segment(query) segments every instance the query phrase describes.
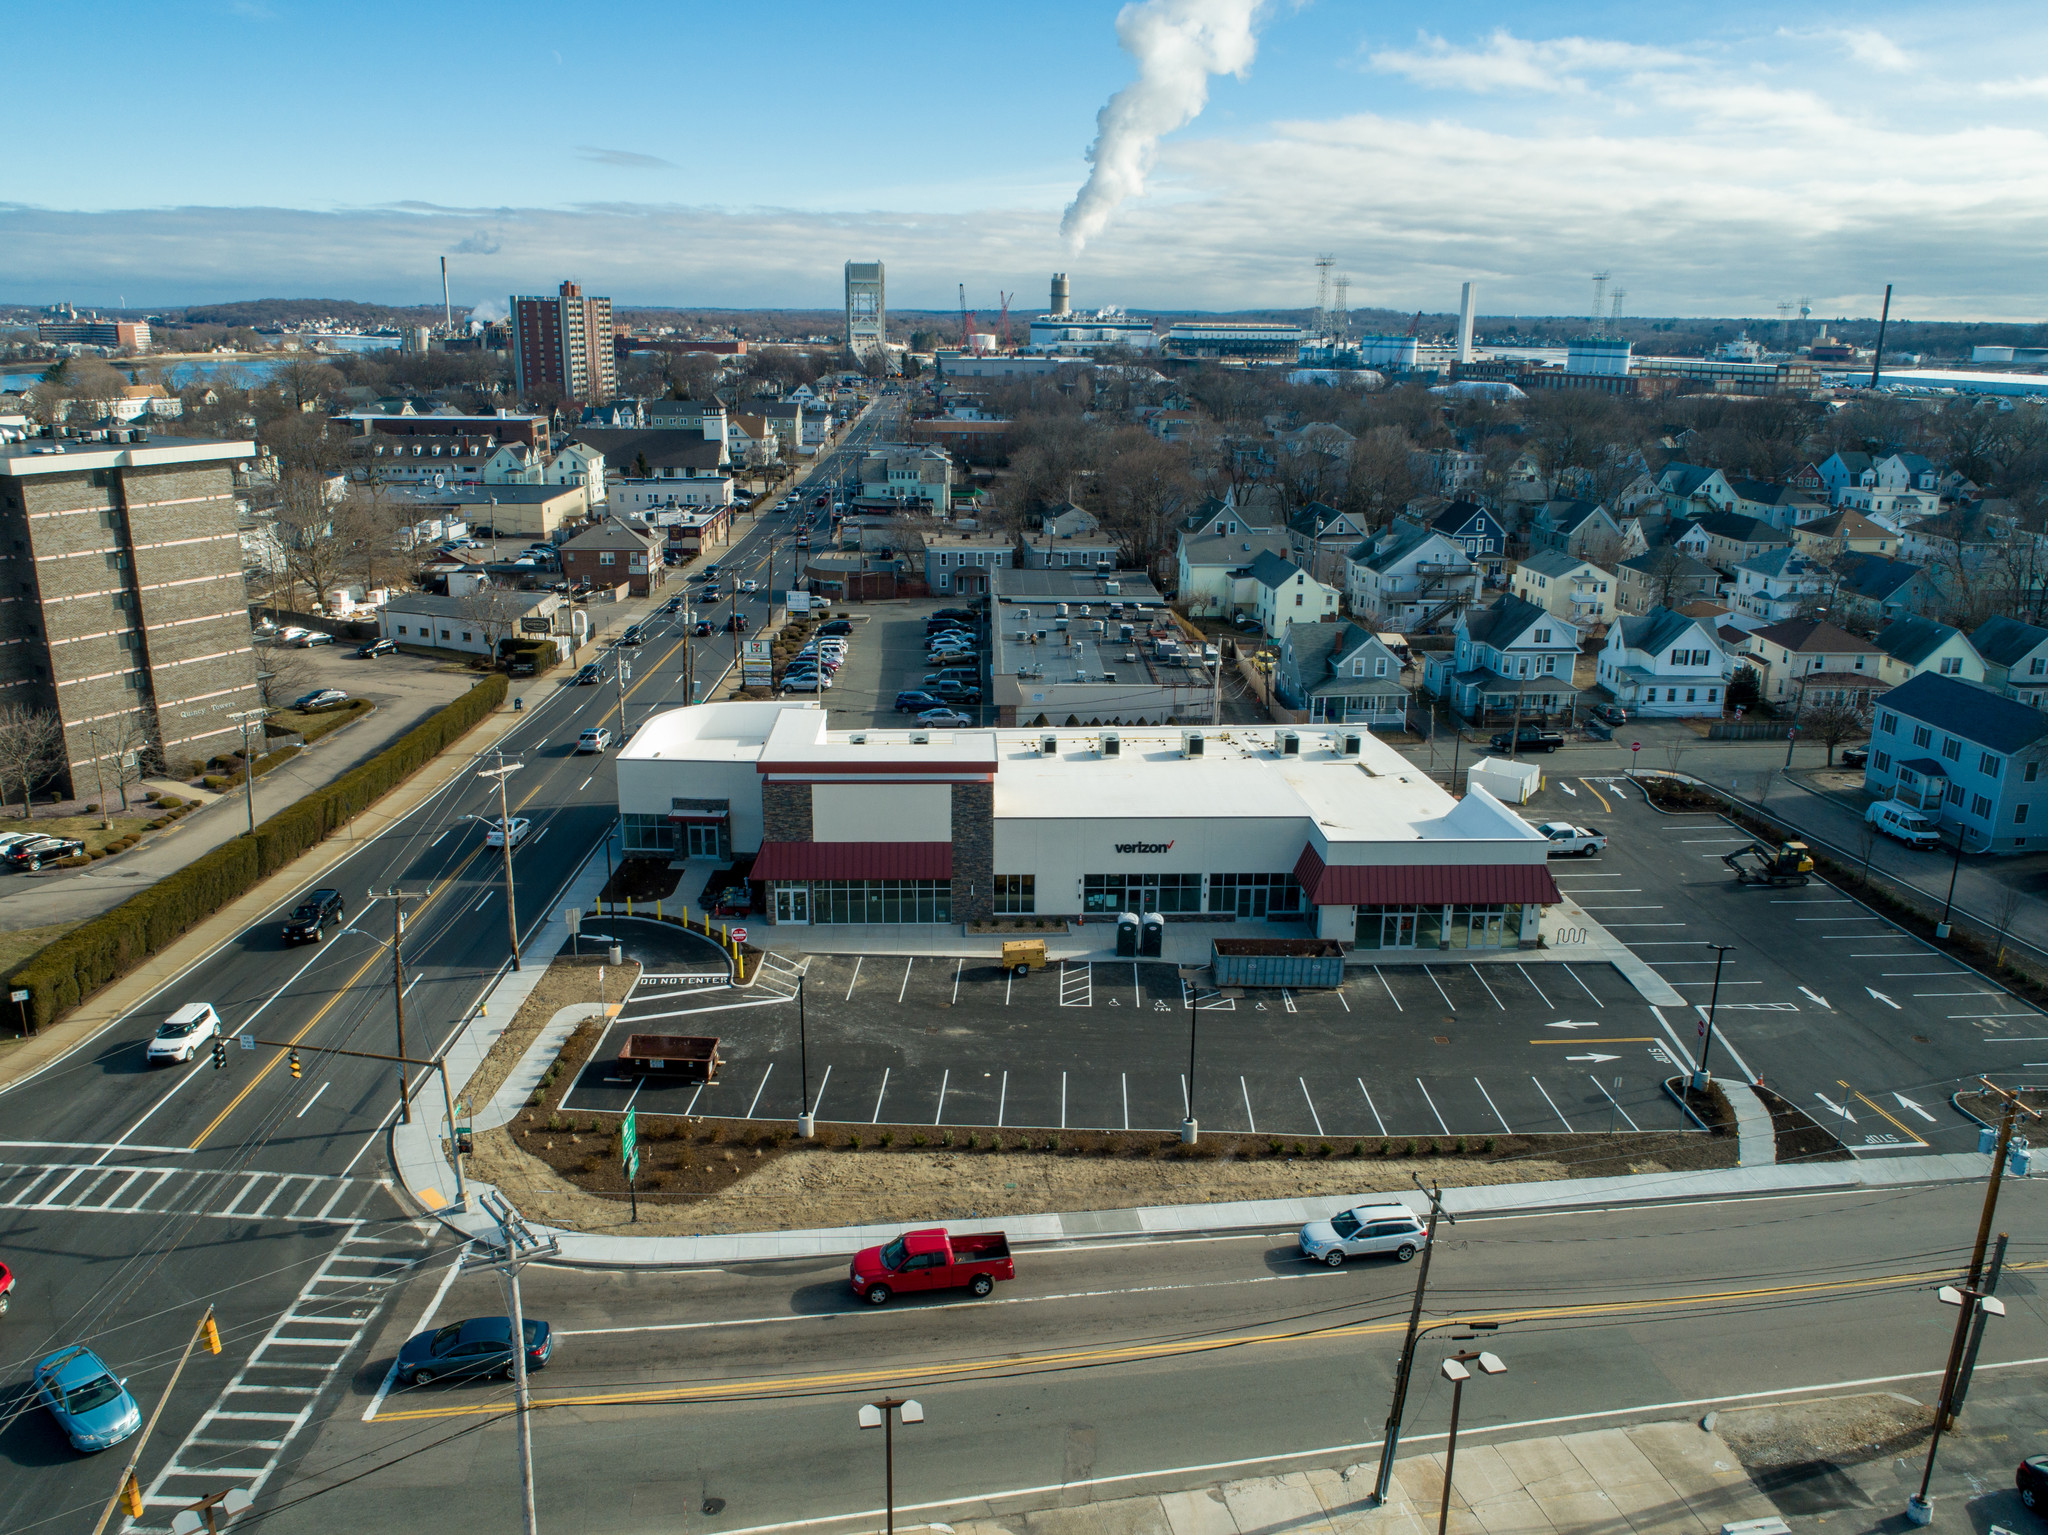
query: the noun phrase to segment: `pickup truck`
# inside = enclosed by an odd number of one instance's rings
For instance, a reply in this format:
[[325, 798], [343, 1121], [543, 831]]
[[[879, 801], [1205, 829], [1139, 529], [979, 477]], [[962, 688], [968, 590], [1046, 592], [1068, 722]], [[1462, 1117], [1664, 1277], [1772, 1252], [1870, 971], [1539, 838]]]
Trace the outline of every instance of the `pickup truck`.
[[1524, 752], [1548, 752], [1556, 750], [1565, 743], [1562, 733], [1543, 731], [1539, 729], [1523, 728], [1518, 734], [1498, 733], [1491, 738], [1491, 749], [1496, 752], [1505, 752], [1511, 749]]
[[1606, 848], [1608, 838], [1595, 828], [1575, 825], [1567, 822], [1557, 821], [1540, 824], [1537, 828], [1549, 842], [1548, 857], [1577, 856], [1590, 857]]
[[905, 1232], [887, 1244], [860, 1250], [850, 1264], [849, 1277], [853, 1292], [875, 1307], [886, 1304], [895, 1293], [965, 1287], [976, 1297], [988, 1295], [996, 1282], [1014, 1279], [1014, 1267], [1004, 1232], [983, 1233], [951, 1238], [946, 1228], [926, 1228]]

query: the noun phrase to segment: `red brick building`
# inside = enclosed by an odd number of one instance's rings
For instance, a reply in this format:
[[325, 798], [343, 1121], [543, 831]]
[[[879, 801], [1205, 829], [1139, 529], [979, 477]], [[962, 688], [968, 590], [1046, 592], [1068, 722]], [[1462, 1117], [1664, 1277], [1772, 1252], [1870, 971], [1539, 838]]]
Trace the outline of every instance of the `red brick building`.
[[665, 580], [666, 572], [662, 556], [662, 537], [658, 531], [641, 523], [608, 517], [559, 546], [564, 575], [572, 586], [585, 583], [594, 588], [610, 588], [625, 583], [633, 596], [645, 596]]
[[617, 367], [614, 355], [611, 299], [585, 296], [576, 282], [564, 281], [557, 296], [512, 296], [510, 321], [516, 389], [528, 400], [572, 399], [586, 403], [604, 403], [616, 393]]

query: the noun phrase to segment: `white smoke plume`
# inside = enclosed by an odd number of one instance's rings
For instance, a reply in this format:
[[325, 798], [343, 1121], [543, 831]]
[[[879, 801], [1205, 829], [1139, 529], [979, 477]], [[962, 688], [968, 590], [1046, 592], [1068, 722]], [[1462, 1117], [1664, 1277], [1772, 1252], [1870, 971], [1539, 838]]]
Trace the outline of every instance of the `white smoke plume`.
[[1122, 202], [1142, 192], [1160, 137], [1192, 122], [1206, 105], [1211, 74], [1242, 75], [1256, 57], [1256, 26], [1266, 0], [1138, 0], [1123, 7], [1115, 22], [1120, 46], [1138, 62], [1138, 79], [1113, 95], [1097, 115], [1097, 138], [1086, 154], [1093, 167], [1085, 184], [1064, 213], [1060, 230], [1070, 252], [1077, 252], [1102, 229]]
[[488, 299], [475, 306], [471, 312], [470, 318], [480, 323], [493, 323], [509, 318], [509, 310], [506, 305], [494, 299]]

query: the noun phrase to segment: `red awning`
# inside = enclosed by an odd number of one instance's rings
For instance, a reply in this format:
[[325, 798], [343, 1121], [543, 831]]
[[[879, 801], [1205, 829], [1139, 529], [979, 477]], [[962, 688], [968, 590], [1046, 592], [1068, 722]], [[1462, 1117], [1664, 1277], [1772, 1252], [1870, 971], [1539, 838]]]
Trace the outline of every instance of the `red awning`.
[[749, 877], [754, 880], [869, 880], [890, 879], [949, 880], [952, 876], [952, 847], [950, 843], [784, 842], [764, 842]]
[[1294, 871], [1313, 905], [1420, 905], [1520, 903], [1554, 904], [1562, 899], [1546, 865], [1326, 865], [1312, 847], [1305, 847]]

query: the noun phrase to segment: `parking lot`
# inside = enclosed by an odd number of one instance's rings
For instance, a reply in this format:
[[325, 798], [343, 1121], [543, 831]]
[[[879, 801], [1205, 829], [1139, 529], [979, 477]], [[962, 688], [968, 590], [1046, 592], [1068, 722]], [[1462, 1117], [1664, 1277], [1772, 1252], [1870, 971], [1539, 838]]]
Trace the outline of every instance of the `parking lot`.
[[[959, 605], [940, 599], [922, 599], [878, 605], [834, 606], [833, 613], [848, 617], [853, 625], [847, 660], [824, 696], [832, 728], [905, 727], [914, 722], [914, 715], [895, 713], [894, 704], [898, 691], [919, 688], [922, 678], [937, 667], [926, 665], [926, 619], [941, 608]], [[981, 721], [988, 717], [971, 706], [962, 706], [962, 711]]]

